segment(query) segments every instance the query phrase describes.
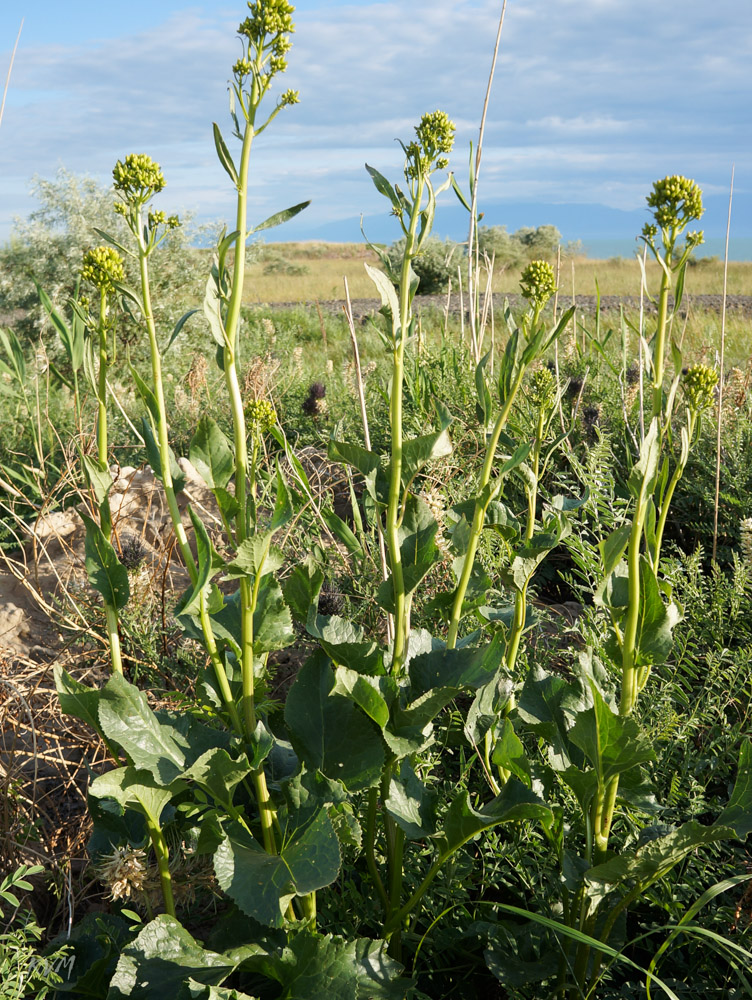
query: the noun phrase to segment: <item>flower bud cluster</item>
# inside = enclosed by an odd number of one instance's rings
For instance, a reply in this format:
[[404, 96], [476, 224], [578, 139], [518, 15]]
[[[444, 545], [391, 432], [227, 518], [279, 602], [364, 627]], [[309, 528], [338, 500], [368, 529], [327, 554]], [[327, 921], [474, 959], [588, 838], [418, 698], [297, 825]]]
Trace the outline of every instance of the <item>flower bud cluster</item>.
[[[285, 71], [287, 67], [285, 56], [292, 46], [288, 36], [295, 30], [292, 18], [295, 8], [285, 0], [249, 0], [248, 5], [251, 14], [239, 26], [238, 33], [248, 39], [249, 47], [259, 51], [266, 49], [272, 53], [269, 62], [269, 76]], [[251, 64], [246, 58], [235, 64], [234, 71], [237, 78], [244, 78], [250, 74]]]
[[678, 175], [671, 175], [655, 182], [652, 191], [647, 198], [647, 204], [653, 211], [653, 215], [658, 226], [663, 229], [675, 228], [682, 231], [691, 220], [699, 220], [703, 213], [702, 193], [695, 181]]
[[166, 216], [165, 212], [161, 210], [153, 210], [148, 213], [148, 224], [150, 229], [154, 229], [159, 225], [165, 225], [169, 230], [176, 228], [181, 224], [177, 215]]
[[122, 256], [111, 246], [101, 246], [86, 251], [83, 257], [81, 276], [83, 281], [89, 282], [101, 291], [107, 292], [113, 290], [116, 283], [124, 281], [124, 262]]
[[713, 405], [715, 390], [718, 383], [718, 372], [704, 364], [698, 364], [684, 370], [682, 384], [688, 407], [691, 411], [699, 414]]
[[534, 260], [523, 270], [520, 280], [521, 295], [537, 308], [541, 308], [556, 291], [555, 274], [553, 268], [548, 262], [540, 260]]
[[245, 415], [248, 427], [252, 433], [260, 435], [269, 432], [276, 424], [277, 417], [276, 412], [272, 404], [267, 400], [249, 400], [245, 406]]
[[540, 367], [532, 373], [527, 393], [527, 397], [534, 408], [540, 411], [549, 411], [552, 407], [556, 397], [556, 377], [548, 367]]
[[450, 153], [453, 147], [456, 127], [445, 112], [439, 110], [423, 115], [419, 124], [415, 129], [417, 140], [410, 143], [406, 148], [408, 162], [405, 171], [408, 178], [417, 177], [419, 173], [427, 173], [435, 169], [445, 169], [449, 162], [445, 154]]
[[[134, 205], [143, 204], [165, 187], [165, 180], [159, 164], [154, 161], [146, 154], [128, 154], [124, 161], [118, 161], [113, 171], [114, 187], [121, 195], [126, 205]], [[124, 214], [122, 207], [119, 214]]]

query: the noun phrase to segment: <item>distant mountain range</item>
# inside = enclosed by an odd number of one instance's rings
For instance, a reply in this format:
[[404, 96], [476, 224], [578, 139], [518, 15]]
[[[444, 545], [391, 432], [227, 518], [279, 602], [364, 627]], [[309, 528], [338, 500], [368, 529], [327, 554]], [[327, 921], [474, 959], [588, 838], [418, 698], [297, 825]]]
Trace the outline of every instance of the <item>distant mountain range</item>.
[[[640, 245], [636, 239], [649, 216], [647, 208], [626, 211], [595, 204], [553, 204], [499, 202], [480, 206], [485, 212], [481, 225], [505, 225], [510, 233], [519, 228], [552, 224], [561, 231], [564, 242], [580, 240], [589, 256], [597, 258], [633, 255]], [[306, 221], [304, 213], [278, 232], [277, 238], [288, 240], [320, 240], [330, 242], [360, 242], [362, 238], [359, 216], [317, 225]], [[736, 260], [752, 260], [752, 194], [734, 195], [729, 258]], [[704, 255], [723, 255], [729, 198], [724, 195], [712, 195], [704, 198], [705, 212], [700, 226], [706, 233], [706, 243], [699, 251]], [[461, 241], [467, 237], [467, 212], [447, 193], [437, 211], [434, 231], [439, 235]], [[386, 213], [364, 217], [363, 226], [369, 240], [390, 243], [397, 239], [398, 231], [395, 220]]]

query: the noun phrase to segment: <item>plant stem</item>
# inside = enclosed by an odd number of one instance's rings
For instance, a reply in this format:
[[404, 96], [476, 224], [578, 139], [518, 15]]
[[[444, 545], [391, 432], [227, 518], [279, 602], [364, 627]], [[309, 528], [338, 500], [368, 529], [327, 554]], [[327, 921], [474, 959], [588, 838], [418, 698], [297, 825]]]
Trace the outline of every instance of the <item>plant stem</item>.
[[177, 503], [171, 473], [167, 414], [165, 402], [159, 349], [151, 304], [150, 286], [148, 268], [148, 252], [143, 242], [141, 212], [137, 213], [137, 226], [142, 297], [142, 302], [149, 340], [154, 389], [157, 403], [159, 417], [157, 429], [163, 484], [173, 526], [185, 565], [193, 583], [197, 578], [197, 570], [190, 548]]
[[487, 446], [471, 527], [471, 534], [460, 580], [458, 584], [452, 609], [447, 641], [447, 649], [455, 649], [465, 595], [470, 581], [487, 508], [491, 498], [490, 493], [485, 500], [484, 495], [490, 480], [499, 439], [506, 424], [524, 373], [524, 366], [521, 367], [517, 377], [497, 419]]
[[161, 828], [147, 815], [146, 821], [152, 845], [156, 856], [166, 914], [175, 917], [175, 908], [171, 877], [169, 866], [169, 851]]
[[378, 802], [378, 790], [372, 787], [369, 791], [365, 842], [367, 866], [383, 906], [386, 920], [389, 908], [389, 900], [375, 858], [375, 833]]

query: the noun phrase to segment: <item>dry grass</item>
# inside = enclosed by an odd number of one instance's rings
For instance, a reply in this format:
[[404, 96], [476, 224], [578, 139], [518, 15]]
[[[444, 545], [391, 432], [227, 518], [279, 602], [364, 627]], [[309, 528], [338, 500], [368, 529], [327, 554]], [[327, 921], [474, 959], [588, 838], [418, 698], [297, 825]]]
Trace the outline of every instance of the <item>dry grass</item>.
[[[363, 244], [337, 244], [315, 242], [267, 244], [262, 248], [260, 260], [249, 268], [246, 279], [244, 299], [248, 303], [320, 301], [343, 298], [343, 276], [347, 277], [352, 299], [375, 298], [376, 292], [363, 267], [364, 261], [376, 265], [377, 257]], [[640, 268], [636, 258], [616, 258], [608, 260], [576, 258], [574, 262], [574, 289], [576, 295], [595, 295], [597, 279], [601, 295], [640, 295]], [[708, 258], [689, 269], [686, 286], [687, 295], [721, 294], [723, 286], [723, 262]], [[752, 262], [730, 262], [727, 291], [731, 295], [751, 294], [752, 286]], [[518, 291], [519, 269], [511, 268], [495, 274], [493, 287], [496, 293], [506, 294]], [[570, 261], [564, 260], [561, 273], [561, 297], [565, 302], [572, 292], [572, 270]], [[270, 259], [307, 268], [304, 274], [287, 274], [280, 270], [269, 272]], [[660, 278], [658, 264], [649, 262], [647, 268], [649, 290], [657, 290]]]

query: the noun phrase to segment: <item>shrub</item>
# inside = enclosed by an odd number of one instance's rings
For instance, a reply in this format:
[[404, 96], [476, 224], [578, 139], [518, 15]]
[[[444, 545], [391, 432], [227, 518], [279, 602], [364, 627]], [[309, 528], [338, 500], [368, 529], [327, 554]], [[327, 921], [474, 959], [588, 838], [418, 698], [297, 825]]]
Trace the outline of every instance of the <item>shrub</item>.
[[[419, 294], [438, 294], [446, 291], [450, 280], [457, 272], [457, 266], [461, 259], [460, 245], [450, 239], [443, 240], [438, 237], [428, 237], [424, 242], [422, 252], [412, 261], [412, 267], [420, 280], [418, 290]], [[389, 264], [398, 274], [404, 252], [405, 240], [401, 239], [393, 244], [388, 251]]]

